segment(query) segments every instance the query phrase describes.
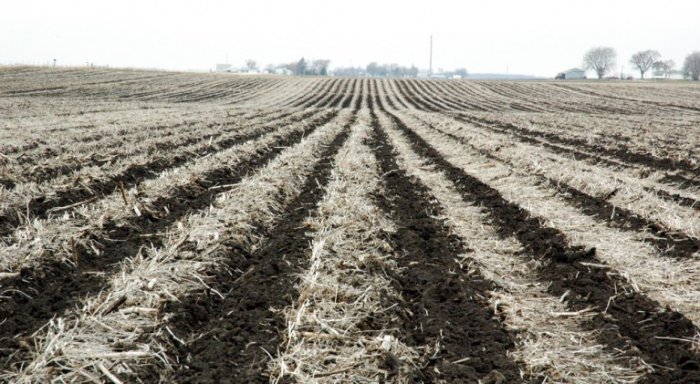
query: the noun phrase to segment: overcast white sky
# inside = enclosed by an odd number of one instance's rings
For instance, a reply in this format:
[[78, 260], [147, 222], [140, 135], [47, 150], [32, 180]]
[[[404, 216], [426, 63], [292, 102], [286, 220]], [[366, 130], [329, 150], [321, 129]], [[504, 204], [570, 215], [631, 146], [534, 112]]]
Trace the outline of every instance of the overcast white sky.
[[613, 46], [618, 52], [618, 67], [630, 72], [629, 55], [638, 50], [655, 49], [681, 66], [685, 55], [700, 48], [699, 6], [696, 0], [619, 0], [557, 1], [553, 0], [427, 1], [421, 2], [362, 0], [337, 2], [314, 0], [273, 1], [269, 0], [230, 1], [216, 0], [124, 0], [114, 1], [84, 0], [1, 0], [0, 5], [0, 64], [45, 64], [55, 57], [60, 65], [84, 65], [87, 61], [100, 65], [173, 69], [210, 69], [227, 58], [235, 65], [242, 65], [248, 57], [262, 64], [295, 61], [301, 58], [329, 58], [332, 66], [364, 66], [371, 61], [428, 67], [429, 36], [434, 34], [434, 68], [451, 69], [464, 66], [471, 72], [501, 72], [553, 76], [556, 72], [580, 65], [583, 53], [590, 47], [601, 45]]

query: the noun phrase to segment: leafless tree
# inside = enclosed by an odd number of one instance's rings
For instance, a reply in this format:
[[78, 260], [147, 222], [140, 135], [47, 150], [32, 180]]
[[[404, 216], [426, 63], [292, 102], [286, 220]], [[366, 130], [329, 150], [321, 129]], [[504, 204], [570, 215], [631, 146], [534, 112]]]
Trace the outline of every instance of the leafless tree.
[[324, 59], [320, 59], [316, 60], [313, 60], [310, 67], [310, 73], [317, 76], [327, 76], [329, 64], [330, 64], [330, 60]]
[[630, 59], [630, 63], [636, 68], [640, 71], [641, 79], [644, 79], [645, 74], [653, 65], [656, 61], [660, 59], [661, 55], [658, 51], [652, 50], [647, 50], [634, 53]]
[[411, 77], [417, 77], [419, 71], [417, 67], [413, 66], [409, 67], [405, 67], [400, 65], [396, 63], [386, 64], [380, 64], [376, 62], [370, 62], [366, 67], [365, 73], [370, 76], [375, 77], [398, 77], [402, 78]]
[[307, 72], [307, 64], [306, 60], [302, 57], [294, 66], [293, 73], [296, 75], [305, 76]]
[[463, 68], [457, 68], [459, 69], [455, 69], [454, 74], [461, 77], [461, 78], [465, 78], [468, 77], [468, 73], [467, 69]]
[[669, 59], [670, 60], [659, 60], [653, 63], [652, 66], [653, 70], [659, 72], [663, 73], [664, 77], [669, 79], [672, 72], [676, 65], [674, 61]]
[[700, 80], [700, 51], [696, 51], [688, 55], [685, 59], [683, 70], [684, 74], [688, 77], [695, 81]]
[[364, 68], [360, 67], [336, 67], [334, 70], [334, 75], [336, 76], [351, 77], [359, 76], [363, 76], [366, 74], [366, 70]]
[[370, 62], [366, 67], [366, 73], [370, 76], [374, 77], [379, 75], [379, 64], [376, 62]]
[[613, 48], [607, 47], [596, 47], [589, 50], [584, 56], [584, 67], [595, 71], [599, 79], [602, 79], [606, 73], [610, 72], [615, 67], [616, 52]]
[[250, 71], [255, 71], [257, 68], [257, 63], [256, 61], [252, 59], [248, 59], [247, 61], [246, 59], [246, 66], [249, 72]]

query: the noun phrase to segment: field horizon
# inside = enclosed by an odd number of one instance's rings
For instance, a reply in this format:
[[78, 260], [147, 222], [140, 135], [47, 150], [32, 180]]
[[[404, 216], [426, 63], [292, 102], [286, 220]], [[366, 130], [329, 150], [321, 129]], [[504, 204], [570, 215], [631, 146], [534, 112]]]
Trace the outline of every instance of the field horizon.
[[355, 77], [296, 77], [124, 69], [0, 66], [0, 381], [14, 383], [47, 382], [453, 383], [700, 383], [700, 84], [682, 81], [449, 80]]

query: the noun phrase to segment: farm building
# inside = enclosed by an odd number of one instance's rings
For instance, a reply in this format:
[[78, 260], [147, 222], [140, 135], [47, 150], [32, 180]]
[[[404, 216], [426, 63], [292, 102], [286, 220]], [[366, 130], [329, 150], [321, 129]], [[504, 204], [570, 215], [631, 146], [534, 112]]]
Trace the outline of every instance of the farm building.
[[216, 72], [230, 72], [232, 71], [232, 67], [231, 64], [216, 64]]
[[564, 79], [571, 80], [582, 79], [586, 79], [586, 74], [585, 70], [577, 68], [574, 68], [567, 70], [558, 74], [557, 73], [556, 79]]
[[657, 80], [661, 79], [680, 80], [684, 80], [685, 78], [683, 72], [678, 70], [670, 71], [670, 73], [667, 73], [663, 71], [653, 71], [652, 74], [651, 78]]

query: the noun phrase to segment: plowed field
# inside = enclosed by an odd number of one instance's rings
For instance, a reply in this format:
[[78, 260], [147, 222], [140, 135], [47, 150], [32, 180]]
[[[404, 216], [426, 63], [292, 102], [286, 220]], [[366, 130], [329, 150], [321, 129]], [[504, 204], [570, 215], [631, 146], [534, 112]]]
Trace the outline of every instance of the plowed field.
[[508, 82], [383, 79], [261, 77], [124, 70], [0, 67], [0, 382], [359, 383], [700, 383], [700, 85], [671, 82]]

